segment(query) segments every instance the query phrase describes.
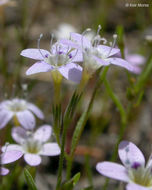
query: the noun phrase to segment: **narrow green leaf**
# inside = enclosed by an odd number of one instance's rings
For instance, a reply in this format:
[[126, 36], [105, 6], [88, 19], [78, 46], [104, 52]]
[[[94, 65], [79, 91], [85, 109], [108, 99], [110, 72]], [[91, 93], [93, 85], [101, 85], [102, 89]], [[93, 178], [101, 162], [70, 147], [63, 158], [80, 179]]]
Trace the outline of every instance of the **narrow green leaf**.
[[24, 170], [24, 174], [28, 185], [30, 189], [31, 190], [37, 190], [37, 188], [31, 175], [27, 169], [25, 168]]
[[80, 178], [80, 172], [76, 174], [72, 177], [73, 178], [65, 182], [62, 186], [62, 190], [73, 190], [74, 187], [78, 182]]

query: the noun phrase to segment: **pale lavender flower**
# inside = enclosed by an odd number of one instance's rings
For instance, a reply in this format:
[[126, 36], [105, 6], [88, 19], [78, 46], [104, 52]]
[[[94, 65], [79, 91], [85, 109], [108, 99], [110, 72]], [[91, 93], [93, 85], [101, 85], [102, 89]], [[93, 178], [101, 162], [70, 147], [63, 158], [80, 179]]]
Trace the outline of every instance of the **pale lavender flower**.
[[142, 153], [135, 144], [132, 143], [127, 141], [122, 141], [119, 145], [119, 156], [123, 164], [123, 165], [111, 162], [101, 162], [97, 164], [96, 168], [99, 173], [107, 177], [122, 181], [128, 183], [127, 187], [125, 188], [128, 190], [151, 190], [152, 188], [152, 156], [150, 156], [149, 160], [145, 166], [145, 159], [143, 154]]
[[[145, 57], [139, 54], [130, 54], [128, 51], [128, 49], [125, 49], [124, 54], [125, 52], [125, 58], [128, 62], [129, 63], [133, 66], [134, 66], [135, 70], [134, 73], [137, 74], [141, 73], [142, 70], [141, 65], [143, 65], [145, 62]], [[115, 56], [120, 57], [121, 57], [121, 53], [120, 52]]]
[[[7, 150], [17, 150], [21, 151], [24, 155], [24, 159], [26, 162], [28, 164], [32, 166], [36, 166], [40, 164], [41, 162], [41, 155], [44, 156], [55, 156], [60, 154], [60, 148], [57, 143], [53, 142], [51, 143], [46, 141], [48, 141], [49, 140], [52, 133], [52, 129], [51, 126], [47, 125], [43, 125], [34, 132], [31, 132], [27, 131], [20, 127], [16, 127], [12, 129], [12, 135], [13, 139], [19, 144], [10, 144], [7, 146]], [[2, 147], [2, 151], [5, 150], [5, 147]]]
[[41, 72], [58, 71], [61, 75], [67, 79], [72, 81], [76, 83], [79, 83], [81, 79], [82, 67], [77, 64], [74, 63], [82, 61], [82, 56], [81, 58], [79, 50], [75, 49], [71, 49], [69, 46], [61, 44], [57, 42], [53, 45], [52, 44], [52, 39], [51, 42], [51, 47], [50, 52], [46, 50], [40, 48], [39, 46], [40, 40], [42, 36], [40, 36], [40, 38], [38, 41], [38, 49], [26, 49], [21, 52], [21, 55], [25, 57], [37, 60], [38, 61], [27, 70], [26, 74], [29, 75]]
[[142, 70], [140, 66], [144, 64], [145, 63], [145, 59], [142, 55], [136, 54], [129, 54], [128, 51], [125, 55], [126, 60], [130, 63], [136, 68], [136, 72], [137, 74], [141, 72]]
[[0, 0], [0, 6], [6, 6], [4, 5], [11, 6], [15, 6], [16, 4], [16, 2], [12, 0]]
[[[1, 165], [3, 165], [8, 164], [14, 162], [20, 158], [20, 157], [24, 154], [20, 151], [15, 150], [14, 152], [14, 150], [12, 151], [2, 152], [4, 153], [0, 154], [1, 159], [0, 157]], [[6, 168], [1, 166], [0, 169], [0, 175], [4, 175], [3, 176], [8, 174], [9, 172], [10, 171]], [[7, 147], [6, 148], [7, 150]]]
[[89, 30], [89, 29], [85, 31], [82, 35], [77, 33], [71, 33], [71, 40], [62, 39], [60, 42], [74, 48], [80, 48], [82, 49], [83, 57], [83, 67], [90, 72], [94, 73], [93, 72], [102, 66], [107, 66], [111, 64], [123, 67], [128, 70], [132, 72], [136, 72], [136, 68], [129, 63], [125, 60], [114, 56], [121, 51], [117, 48], [114, 48], [117, 36], [116, 34], [114, 35], [113, 36], [114, 40], [112, 44], [111, 42], [111, 46], [104, 45], [100, 45], [100, 44], [103, 40], [103, 44], [107, 44], [107, 40], [105, 38], [101, 38], [99, 34], [101, 27], [99, 26], [98, 30], [96, 35], [92, 41], [88, 40], [85, 36], [85, 35]]
[[0, 129], [1, 129], [6, 126], [9, 121], [13, 118], [17, 119], [20, 124], [26, 129], [31, 130], [35, 127], [35, 118], [33, 114], [35, 114], [38, 118], [43, 119], [44, 119], [44, 116], [42, 112], [38, 107], [31, 103], [26, 101], [27, 100], [21, 99], [16, 98], [11, 100], [6, 100], [0, 103]]

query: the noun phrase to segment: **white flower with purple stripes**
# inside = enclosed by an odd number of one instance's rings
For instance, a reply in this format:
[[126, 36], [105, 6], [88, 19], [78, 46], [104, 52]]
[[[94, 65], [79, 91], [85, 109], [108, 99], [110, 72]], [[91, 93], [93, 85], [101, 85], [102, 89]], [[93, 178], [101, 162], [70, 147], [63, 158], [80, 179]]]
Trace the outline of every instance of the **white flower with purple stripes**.
[[33, 114], [33, 113], [40, 119], [44, 119], [44, 116], [42, 112], [38, 107], [31, 103], [23, 99], [16, 98], [11, 100], [6, 100], [0, 103], [0, 129], [1, 129], [6, 126], [9, 121], [14, 117], [16, 117], [16, 118], [21, 125], [26, 129], [31, 130], [35, 127], [35, 118]]
[[93, 73], [94, 72], [99, 68], [103, 66], [107, 66], [111, 64], [123, 67], [128, 70], [136, 73], [136, 68], [125, 60], [115, 56], [117, 54], [121, 51], [119, 50], [121, 49], [115, 48], [114, 49], [117, 36], [115, 33], [113, 36], [114, 39], [112, 44], [110, 42], [111, 46], [103, 45], [99, 44], [103, 41], [103, 44], [106, 44], [107, 42], [108, 41], [104, 38], [100, 37], [99, 33], [101, 28], [100, 24], [96, 35], [91, 41], [86, 38], [85, 35], [86, 33], [90, 31], [90, 29], [86, 29], [83, 33], [82, 35], [77, 33], [71, 33], [70, 40], [64, 39], [60, 40], [60, 42], [64, 44], [70, 46], [68, 47], [78, 48], [82, 50], [83, 63], [83, 67], [84, 69], [89, 71], [89, 73]]
[[127, 187], [125, 188], [128, 190], [152, 190], [152, 156], [150, 156], [149, 160], [145, 166], [145, 159], [143, 154], [142, 153], [135, 144], [132, 143], [127, 141], [122, 141], [119, 145], [119, 156], [124, 166], [111, 162], [101, 162], [97, 164], [96, 168], [99, 173], [107, 177], [122, 181], [128, 183]]
[[[46, 142], [50, 139], [52, 132], [52, 127], [48, 125], [43, 125], [34, 132], [30, 132], [20, 127], [14, 127], [12, 130], [12, 135], [13, 139], [19, 144], [11, 144], [7, 145], [7, 151], [12, 150], [17, 150], [21, 151], [24, 155], [24, 159], [28, 165], [35, 166], [39, 165], [41, 162], [41, 157], [39, 156], [55, 156], [60, 154], [60, 148], [57, 143], [53, 142]], [[2, 151], [6, 149], [5, 147], [6, 146], [2, 147]]]
[[56, 42], [56, 43], [52, 45], [53, 38], [52, 36], [51, 45], [50, 51], [44, 50], [45, 49], [40, 49], [40, 40], [42, 36], [41, 34], [40, 37], [38, 41], [38, 48], [36, 49], [26, 49], [21, 52], [21, 55], [25, 57], [37, 60], [39, 60], [27, 70], [26, 74], [29, 75], [41, 72], [47, 72], [51, 71], [51, 72], [55, 71], [60, 73], [63, 77], [76, 83], [79, 83], [81, 79], [82, 67], [77, 64], [74, 63], [77, 62], [81, 62], [82, 60], [82, 58], [78, 49], [74, 49], [69, 47], [69, 46], [61, 44], [62, 43]]

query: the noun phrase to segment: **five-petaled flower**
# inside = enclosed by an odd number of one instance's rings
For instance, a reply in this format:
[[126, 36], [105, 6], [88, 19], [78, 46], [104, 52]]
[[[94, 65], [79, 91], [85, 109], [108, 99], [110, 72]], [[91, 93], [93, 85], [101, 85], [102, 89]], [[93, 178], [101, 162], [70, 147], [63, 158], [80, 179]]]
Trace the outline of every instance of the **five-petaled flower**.
[[60, 40], [60, 42], [69, 46], [69, 47], [78, 48], [82, 50], [83, 62], [83, 68], [89, 72], [91, 74], [95, 72], [96, 70], [102, 66], [107, 66], [111, 64], [126, 68], [128, 70], [132, 72], [136, 72], [136, 68], [125, 60], [115, 56], [116, 54], [120, 52], [120, 49], [116, 48], [114, 48], [117, 36], [115, 33], [113, 36], [114, 40], [111, 46], [103, 45], [100, 44], [102, 40], [104, 44], [108, 42], [107, 41], [105, 38], [101, 38], [99, 34], [101, 27], [99, 26], [97, 33], [97, 34], [92, 41], [88, 40], [85, 36], [86, 30], [82, 35], [77, 33], [71, 33], [71, 40], [64, 39]]
[[53, 142], [51, 143], [46, 141], [50, 140], [49, 139], [52, 133], [52, 129], [51, 126], [47, 125], [44, 125], [42, 126], [34, 132], [30, 132], [20, 127], [16, 127], [12, 129], [12, 135], [13, 139], [19, 144], [10, 144], [7, 146], [7, 150], [4, 145], [4, 147], [2, 147], [2, 151], [5, 150], [5, 148], [7, 151], [12, 150], [17, 150], [21, 151], [24, 155], [24, 159], [26, 162], [28, 164], [32, 166], [36, 166], [40, 164], [41, 163], [41, 159], [40, 155], [45, 156], [55, 156], [60, 154], [60, 148], [57, 143]]
[[[14, 162], [20, 158], [23, 154], [21, 151], [16, 150], [14, 151], [15, 150], [11, 151], [4, 152], [1, 154], [0, 155], [0, 161], [1, 165], [9, 164], [10, 163]], [[0, 166], [0, 175], [7, 175], [9, 172], [10, 171], [6, 168], [2, 166]], [[7, 147], [6, 148], [7, 150]]]
[[13, 117], [18, 120], [18, 121], [25, 129], [32, 130], [35, 126], [35, 118], [33, 114], [34, 113], [38, 118], [43, 119], [44, 119], [44, 116], [42, 112], [38, 107], [33, 104], [26, 101], [27, 100], [21, 99], [16, 98], [11, 100], [6, 100], [0, 103], [0, 129], [1, 129], [7, 125], [7, 124]]
[[[51, 47], [50, 52], [46, 50], [42, 49], [41, 50], [39, 46], [40, 40], [39, 38], [38, 43], [38, 48], [36, 49], [26, 49], [21, 52], [21, 55], [25, 57], [37, 60], [38, 61], [27, 70], [26, 74], [29, 75], [41, 72], [47, 72], [51, 71], [53, 75], [54, 72], [56, 75], [60, 75], [59, 74], [67, 79], [72, 81], [76, 83], [79, 83], [81, 79], [82, 67], [77, 64], [74, 63], [76, 62], [80, 62], [82, 61], [82, 57], [80, 55], [80, 51], [77, 49], [70, 48], [69, 46], [61, 44], [62, 43], [56, 42], [53, 46], [51, 42]], [[41, 35], [40, 38], [42, 37]]]
[[152, 188], [152, 156], [150, 156], [149, 160], [145, 166], [145, 159], [143, 154], [142, 153], [135, 144], [132, 143], [127, 141], [122, 141], [119, 145], [119, 156], [124, 166], [111, 162], [101, 162], [97, 164], [96, 168], [99, 173], [107, 177], [108, 177], [122, 181], [128, 183], [127, 187], [125, 188], [128, 190], [151, 190]]

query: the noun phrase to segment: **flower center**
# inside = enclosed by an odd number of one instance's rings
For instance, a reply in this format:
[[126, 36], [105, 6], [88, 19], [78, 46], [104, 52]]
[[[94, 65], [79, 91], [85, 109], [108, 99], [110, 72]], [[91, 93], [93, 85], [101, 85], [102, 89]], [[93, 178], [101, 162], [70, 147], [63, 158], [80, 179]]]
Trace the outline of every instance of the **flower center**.
[[23, 100], [19, 100], [15, 99], [7, 103], [7, 109], [11, 111], [16, 112], [23, 111], [27, 109], [27, 105], [25, 101]]
[[25, 142], [24, 140], [23, 146], [22, 144], [24, 150], [29, 153], [35, 154], [39, 153], [42, 147], [42, 143], [37, 140], [36, 140], [31, 137], [32, 138], [28, 138]]
[[132, 181], [137, 184], [147, 187], [152, 187], [152, 172], [151, 167], [149, 168], [146, 167], [146, 168], [140, 164], [136, 162], [135, 163], [134, 162], [128, 172], [129, 176], [131, 180]]
[[44, 60], [45, 62], [55, 67], [57, 67], [67, 64], [72, 57], [71, 54], [67, 55], [68, 54], [63, 54], [62, 52], [58, 52], [58, 53], [54, 55], [52, 53], [51, 55], [47, 57], [45, 55], [46, 58]]

